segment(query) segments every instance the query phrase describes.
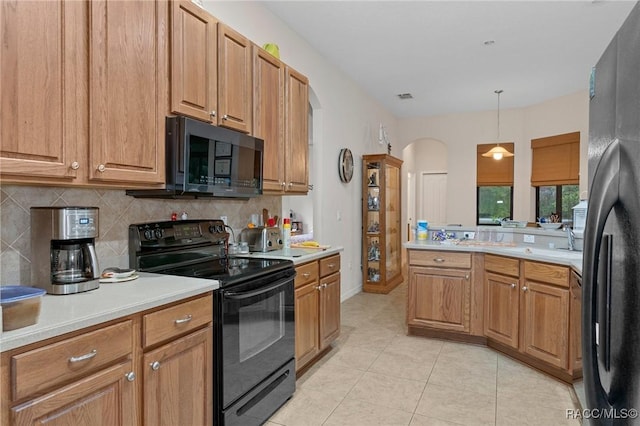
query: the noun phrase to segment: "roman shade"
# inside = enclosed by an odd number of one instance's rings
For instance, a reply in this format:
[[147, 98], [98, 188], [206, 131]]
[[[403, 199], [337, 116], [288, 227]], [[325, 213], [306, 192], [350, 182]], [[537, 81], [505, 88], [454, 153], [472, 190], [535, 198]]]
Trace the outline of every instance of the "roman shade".
[[[505, 157], [500, 160], [496, 160], [491, 157], [483, 157], [482, 154], [488, 151], [497, 144], [477, 144], [477, 186], [513, 186], [514, 157]], [[514, 153], [514, 143], [501, 143], [499, 144], [510, 152]]]
[[549, 186], [579, 184], [580, 142], [580, 132], [574, 132], [565, 134], [536, 139], [531, 139], [532, 158], [531, 186]]

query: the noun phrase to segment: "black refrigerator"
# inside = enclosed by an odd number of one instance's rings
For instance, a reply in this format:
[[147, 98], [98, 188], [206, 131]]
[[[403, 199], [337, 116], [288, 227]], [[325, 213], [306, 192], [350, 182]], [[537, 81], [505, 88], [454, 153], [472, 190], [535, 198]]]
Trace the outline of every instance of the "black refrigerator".
[[640, 4], [636, 4], [592, 71], [590, 93], [588, 164], [589, 180], [589, 199], [584, 238], [584, 252], [582, 276], [583, 370], [587, 407], [591, 412], [589, 423], [596, 425], [640, 425], [640, 419], [633, 410], [640, 410]]

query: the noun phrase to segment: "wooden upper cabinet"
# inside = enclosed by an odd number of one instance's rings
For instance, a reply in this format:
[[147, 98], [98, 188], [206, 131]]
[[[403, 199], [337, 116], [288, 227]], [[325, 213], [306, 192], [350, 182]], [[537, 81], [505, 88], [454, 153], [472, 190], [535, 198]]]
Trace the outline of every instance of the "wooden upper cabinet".
[[285, 120], [286, 124], [285, 141], [285, 173], [286, 180], [285, 192], [308, 193], [308, 142], [309, 138], [308, 133], [308, 89], [309, 85], [307, 77], [289, 67], [286, 67], [285, 74], [286, 106]]
[[168, 110], [167, 87], [168, 38], [167, 29], [169, 8], [167, 1], [115, 1], [95, 0], [90, 3], [90, 44], [89, 77], [91, 98], [89, 120], [90, 124], [89, 145], [90, 165], [89, 176], [91, 180], [143, 183], [163, 183], [165, 178], [164, 157], [165, 117]]
[[190, 1], [172, 1], [171, 6], [171, 112], [193, 117], [202, 121], [216, 122], [217, 94], [217, 19]]
[[252, 87], [251, 44], [250, 40], [223, 23], [218, 23], [218, 125], [237, 130], [246, 133], [251, 133], [252, 97]]
[[0, 169], [3, 179], [7, 176], [46, 177], [72, 179], [77, 176], [77, 169], [84, 166], [80, 144], [84, 144], [86, 140], [77, 126], [86, 126], [86, 120], [81, 117], [87, 101], [86, 73], [82, 66], [85, 60], [87, 38], [84, 32], [77, 30], [86, 24], [86, 3], [77, 1], [53, 1], [41, 2], [1, 1], [0, 6], [0, 99]]
[[282, 193], [285, 184], [284, 167], [284, 118], [285, 68], [283, 62], [259, 47], [253, 44], [253, 73], [254, 77], [253, 94], [253, 135], [264, 140], [263, 183], [264, 192], [273, 192]]

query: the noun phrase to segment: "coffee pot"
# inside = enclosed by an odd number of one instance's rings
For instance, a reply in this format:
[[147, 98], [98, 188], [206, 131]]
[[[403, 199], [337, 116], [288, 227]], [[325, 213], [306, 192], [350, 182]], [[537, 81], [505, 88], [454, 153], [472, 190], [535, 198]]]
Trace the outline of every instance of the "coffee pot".
[[32, 275], [32, 285], [46, 290], [50, 294], [71, 294], [91, 290], [99, 287], [99, 270], [95, 247], [95, 239], [98, 235], [98, 207], [31, 207], [31, 214]]

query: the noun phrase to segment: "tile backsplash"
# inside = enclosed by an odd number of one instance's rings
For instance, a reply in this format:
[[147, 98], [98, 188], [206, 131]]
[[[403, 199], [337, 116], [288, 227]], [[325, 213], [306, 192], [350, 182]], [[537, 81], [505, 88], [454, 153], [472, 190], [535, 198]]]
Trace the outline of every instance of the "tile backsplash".
[[272, 214], [281, 214], [281, 196], [264, 196], [247, 200], [172, 200], [138, 199], [125, 195], [125, 190], [52, 187], [42, 187], [15, 185], [1, 185], [0, 190], [0, 285], [16, 284], [31, 285], [30, 206], [94, 206], [99, 208], [99, 236], [96, 241], [96, 251], [98, 256], [100, 269], [110, 266], [128, 267], [128, 224], [135, 223], [170, 220], [172, 212], [181, 213], [185, 211], [190, 219], [209, 219], [227, 216], [229, 224], [237, 236], [247, 224], [252, 213], [261, 213], [263, 208], [267, 208]]

